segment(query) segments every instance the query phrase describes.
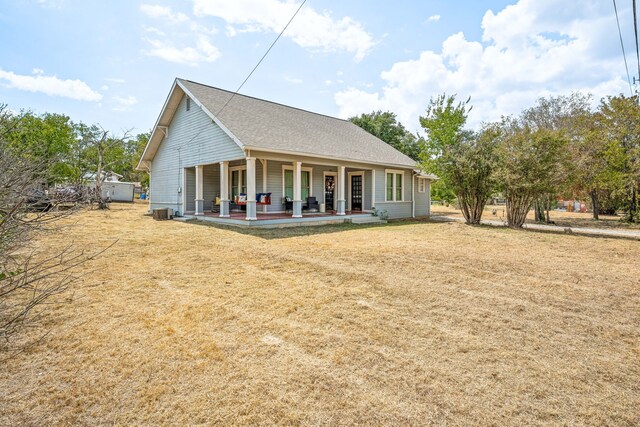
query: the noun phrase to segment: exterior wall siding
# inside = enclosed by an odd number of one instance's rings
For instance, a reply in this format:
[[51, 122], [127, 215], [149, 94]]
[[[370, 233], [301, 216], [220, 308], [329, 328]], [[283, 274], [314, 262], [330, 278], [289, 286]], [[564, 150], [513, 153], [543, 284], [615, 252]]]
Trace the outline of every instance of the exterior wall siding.
[[[205, 114], [195, 103], [191, 102], [190, 111], [186, 111], [186, 95], [181, 101], [168, 129], [168, 135], [161, 144], [151, 164], [150, 183], [150, 208], [168, 207], [183, 213], [182, 198], [177, 189], [183, 185], [184, 179], [183, 172], [185, 168], [201, 164], [210, 164], [225, 160], [244, 158], [244, 153], [236, 143]], [[187, 197], [187, 204], [189, 199], [194, 197]]]
[[364, 199], [363, 200], [363, 210], [371, 210], [372, 204], [371, 204], [372, 180], [371, 181], [372, 176], [372, 172], [370, 170], [366, 171], [363, 178], [365, 183], [363, 195]]
[[186, 185], [183, 191], [185, 191], [186, 205], [185, 211], [195, 211], [195, 181], [196, 183], [195, 174], [195, 168], [186, 168], [185, 171], [186, 181]]
[[[403, 185], [404, 201], [400, 202], [385, 202], [386, 192], [386, 168], [382, 167], [375, 168], [376, 192], [376, 203], [375, 207], [380, 211], [386, 211], [390, 219], [403, 218], [408, 218], [412, 217], [412, 192], [411, 183], [412, 171], [408, 169], [404, 171], [403, 180]], [[390, 169], [399, 170], [395, 168], [387, 168]]]
[[203, 180], [204, 210], [207, 211], [211, 210], [211, 209], [216, 197], [220, 195], [220, 190], [219, 165], [216, 164], [212, 165], [205, 165], [203, 169]]
[[425, 179], [425, 192], [421, 193], [417, 191], [418, 187], [418, 179], [416, 177], [416, 195], [415, 216], [425, 216], [430, 215], [430, 181]]
[[283, 163], [279, 161], [268, 160], [267, 165], [267, 191], [272, 193], [271, 196], [271, 205], [268, 206], [268, 212], [275, 212], [282, 211], [284, 207], [282, 203], [283, 194], [282, 189], [282, 167]]

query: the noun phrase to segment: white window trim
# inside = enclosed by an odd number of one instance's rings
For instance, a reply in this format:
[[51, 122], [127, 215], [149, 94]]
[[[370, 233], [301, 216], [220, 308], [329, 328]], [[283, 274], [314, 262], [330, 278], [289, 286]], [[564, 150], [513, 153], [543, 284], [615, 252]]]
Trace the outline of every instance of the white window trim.
[[[384, 185], [385, 202], [404, 202], [405, 188], [406, 182], [405, 175], [405, 171], [401, 170], [389, 169], [385, 169], [385, 187]], [[400, 174], [403, 176], [402, 180], [403, 180], [401, 197], [400, 201], [395, 199], [396, 195], [396, 187], [397, 175], [395, 174]], [[387, 198], [387, 174], [393, 174], [392, 201]]]
[[240, 189], [242, 189], [243, 185], [246, 189], [246, 183], [243, 183], [243, 174], [241, 173], [242, 169], [246, 171], [246, 165], [242, 165], [240, 166], [229, 167], [228, 170], [228, 176], [229, 196], [230, 198], [233, 193], [232, 171], [240, 171], [239, 174], [238, 184]]
[[348, 203], [347, 210], [352, 211], [352, 181], [351, 177], [355, 175], [356, 176], [362, 176], [362, 211], [365, 212], [365, 170], [359, 171], [347, 172], [348, 191], [348, 195], [347, 199]]
[[427, 179], [418, 177], [418, 192], [421, 193], [425, 193], [426, 191], [426, 180]]
[[[301, 167], [301, 171], [305, 171], [309, 172], [309, 197], [313, 196], [313, 167]], [[282, 165], [282, 197], [285, 198], [285, 171], [288, 170], [294, 171], [294, 167], [291, 165]]]

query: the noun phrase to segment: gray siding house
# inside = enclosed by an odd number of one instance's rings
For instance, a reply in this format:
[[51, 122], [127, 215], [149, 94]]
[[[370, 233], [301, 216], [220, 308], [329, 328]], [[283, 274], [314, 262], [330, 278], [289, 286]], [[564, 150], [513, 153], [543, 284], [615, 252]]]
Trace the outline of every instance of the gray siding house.
[[243, 95], [182, 79], [176, 79], [166, 100], [138, 166], [150, 173], [150, 209], [171, 208], [176, 214], [228, 218], [233, 217], [248, 221], [282, 218], [299, 219], [311, 212], [338, 217], [375, 210], [388, 212], [389, 218], [408, 218], [430, 215], [430, 181], [436, 177], [419, 173], [414, 161], [351, 122]]

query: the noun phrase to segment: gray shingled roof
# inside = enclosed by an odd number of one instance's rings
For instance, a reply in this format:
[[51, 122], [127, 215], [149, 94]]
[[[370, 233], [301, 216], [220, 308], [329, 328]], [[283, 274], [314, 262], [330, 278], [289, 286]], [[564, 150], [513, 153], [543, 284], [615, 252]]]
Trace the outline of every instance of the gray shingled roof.
[[[257, 150], [262, 149], [289, 152], [363, 162], [415, 167], [416, 162], [376, 137], [348, 121], [315, 113], [252, 97], [238, 94], [229, 103], [217, 118], [242, 144]], [[231, 92], [187, 80], [177, 79], [211, 114], [215, 115], [230, 98]]]

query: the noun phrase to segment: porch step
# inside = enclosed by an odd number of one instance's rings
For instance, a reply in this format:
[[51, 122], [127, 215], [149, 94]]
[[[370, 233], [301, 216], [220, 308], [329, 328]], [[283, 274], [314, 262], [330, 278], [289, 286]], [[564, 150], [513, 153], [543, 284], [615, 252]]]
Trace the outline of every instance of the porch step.
[[352, 224], [383, 224], [388, 222], [386, 220], [382, 220], [378, 217], [372, 216], [358, 216], [351, 219]]

